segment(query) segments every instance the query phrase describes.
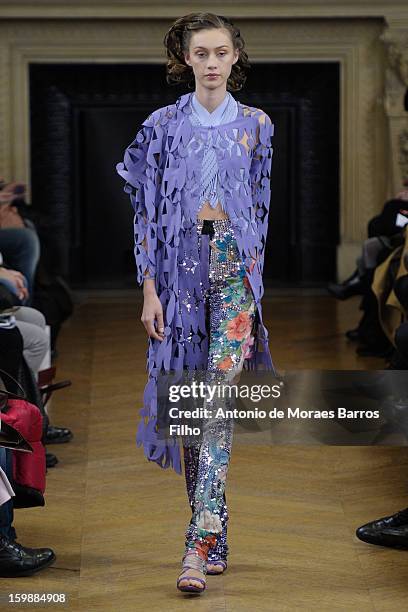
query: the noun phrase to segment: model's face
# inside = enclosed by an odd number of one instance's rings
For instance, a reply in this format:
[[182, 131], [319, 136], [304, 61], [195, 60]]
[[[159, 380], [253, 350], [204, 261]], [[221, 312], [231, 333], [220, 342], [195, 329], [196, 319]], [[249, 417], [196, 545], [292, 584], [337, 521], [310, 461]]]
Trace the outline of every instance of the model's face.
[[[227, 82], [230, 75], [232, 66], [239, 59], [239, 50], [234, 50], [229, 32], [225, 29], [211, 28], [212, 29], [202, 30], [193, 34], [190, 41], [189, 52], [185, 54], [185, 60], [188, 65], [192, 67], [194, 74], [197, 88], [198, 84], [205, 88], [212, 90], [219, 88], [226, 89]], [[217, 76], [208, 76], [213, 73]]]

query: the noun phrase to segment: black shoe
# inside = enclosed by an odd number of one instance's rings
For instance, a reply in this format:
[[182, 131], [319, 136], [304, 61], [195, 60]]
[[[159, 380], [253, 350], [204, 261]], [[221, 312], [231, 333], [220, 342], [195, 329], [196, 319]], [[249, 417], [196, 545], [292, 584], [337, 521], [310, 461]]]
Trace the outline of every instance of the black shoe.
[[52, 564], [55, 560], [56, 556], [52, 549], [48, 548], [40, 548], [34, 549], [23, 546], [15, 541], [13, 541], [0, 534], [0, 577], [11, 577], [28, 576]]
[[341, 300], [345, 300], [355, 295], [363, 295], [366, 289], [365, 285], [360, 278], [357, 271], [342, 283], [339, 284], [335, 283], [329, 283], [327, 287], [328, 291], [335, 297]]
[[361, 540], [365, 542], [377, 545], [401, 548], [408, 548], [408, 508], [391, 515], [376, 520], [359, 527], [356, 531], [356, 536]]
[[46, 468], [53, 467], [58, 463], [58, 459], [54, 454], [46, 452]]
[[402, 525], [404, 526], [385, 529], [381, 532], [381, 539], [377, 544], [384, 546], [395, 548], [408, 549], [408, 525]]
[[65, 428], [57, 427], [49, 425], [47, 429], [47, 435], [46, 433], [44, 444], [48, 445], [49, 444], [56, 444], [69, 442], [73, 436], [71, 429]]
[[360, 333], [358, 328], [354, 328], [356, 329], [349, 330], [346, 332], [345, 333], [346, 337], [351, 341], [356, 342], [360, 340]]

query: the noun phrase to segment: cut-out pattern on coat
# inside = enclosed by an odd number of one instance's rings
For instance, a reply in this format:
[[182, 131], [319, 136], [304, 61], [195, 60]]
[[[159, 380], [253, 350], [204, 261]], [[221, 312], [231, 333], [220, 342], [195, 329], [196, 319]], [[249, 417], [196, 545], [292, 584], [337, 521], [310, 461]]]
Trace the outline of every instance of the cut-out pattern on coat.
[[[275, 370], [268, 345], [268, 332], [263, 323], [261, 300], [264, 290], [262, 278], [270, 201], [270, 178], [273, 149], [272, 142], [274, 127], [268, 115], [261, 110], [238, 102], [238, 115], [234, 121], [213, 127], [194, 126], [189, 118], [191, 92], [183, 95], [173, 104], [154, 110], [142, 124], [134, 140], [126, 149], [123, 162], [116, 165], [117, 172], [126, 180], [124, 191], [129, 193], [134, 212], [135, 258], [138, 284], [142, 285], [145, 278], [154, 278], [157, 293], [163, 308], [164, 320], [164, 340], [148, 339], [147, 364], [148, 379], [144, 392], [144, 403], [136, 439], [138, 445], [143, 444], [146, 457], [164, 468], [171, 466], [181, 474], [179, 441], [162, 441], [157, 434], [157, 376], [161, 373], [188, 370], [206, 370], [208, 354], [208, 340], [206, 327], [204, 294], [200, 277], [197, 226], [197, 213], [200, 208], [199, 187], [203, 148], [200, 144], [210, 137], [209, 131], [214, 130], [220, 182], [225, 193], [225, 206], [234, 228], [237, 242], [256, 304], [256, 339], [251, 357], [245, 360], [244, 370]], [[191, 148], [193, 129], [197, 143]]]

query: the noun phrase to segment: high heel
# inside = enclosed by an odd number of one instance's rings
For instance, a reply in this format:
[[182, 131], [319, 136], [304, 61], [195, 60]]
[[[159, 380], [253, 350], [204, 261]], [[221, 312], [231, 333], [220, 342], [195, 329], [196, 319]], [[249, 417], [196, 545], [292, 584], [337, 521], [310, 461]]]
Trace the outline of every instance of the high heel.
[[[206, 583], [205, 579], [189, 575], [182, 575], [188, 569], [193, 569], [201, 572], [205, 576], [207, 573], [207, 566], [208, 550], [215, 545], [216, 541], [215, 536], [207, 536], [201, 540], [195, 540], [193, 548], [187, 550], [184, 555], [182, 561], [182, 572], [177, 580], [177, 587], [181, 592], [202, 593], [206, 587]], [[191, 584], [181, 585], [180, 583], [185, 580], [192, 580], [201, 583], [201, 587]]]

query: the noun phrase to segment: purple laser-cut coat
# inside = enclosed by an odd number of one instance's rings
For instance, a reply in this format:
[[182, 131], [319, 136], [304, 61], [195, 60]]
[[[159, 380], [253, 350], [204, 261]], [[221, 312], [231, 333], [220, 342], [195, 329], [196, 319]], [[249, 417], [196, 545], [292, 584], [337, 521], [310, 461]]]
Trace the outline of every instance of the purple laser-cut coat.
[[[156, 291], [163, 308], [165, 338], [161, 341], [148, 337], [147, 364], [148, 380], [144, 390], [143, 406], [136, 437], [137, 446], [143, 444], [145, 457], [163, 468], [172, 467], [181, 475], [180, 443], [178, 439], [162, 441], [157, 434], [157, 376], [161, 373], [186, 370], [206, 370], [208, 355], [208, 336], [205, 323], [205, 306], [204, 289], [200, 280], [200, 262], [196, 221], [200, 206], [199, 187], [203, 153], [202, 142], [209, 138], [210, 130], [216, 130], [221, 137], [216, 148], [220, 182], [224, 190], [226, 211], [232, 223], [237, 243], [256, 304], [256, 338], [252, 357], [245, 360], [244, 370], [271, 370], [276, 374], [268, 344], [268, 332], [263, 322], [261, 301], [264, 291], [262, 278], [270, 199], [270, 179], [273, 149], [272, 142], [274, 127], [268, 115], [260, 109], [238, 102], [238, 114], [234, 121], [212, 127], [194, 126], [189, 119], [191, 92], [179, 97], [176, 102], [153, 111], [142, 124], [134, 140], [126, 149], [123, 163], [117, 163], [116, 170], [126, 181], [124, 191], [129, 194], [134, 213], [135, 258], [138, 284], [143, 285], [144, 278], [155, 278]], [[234, 146], [228, 147], [226, 138], [234, 139]]]

